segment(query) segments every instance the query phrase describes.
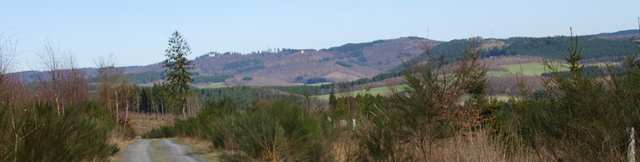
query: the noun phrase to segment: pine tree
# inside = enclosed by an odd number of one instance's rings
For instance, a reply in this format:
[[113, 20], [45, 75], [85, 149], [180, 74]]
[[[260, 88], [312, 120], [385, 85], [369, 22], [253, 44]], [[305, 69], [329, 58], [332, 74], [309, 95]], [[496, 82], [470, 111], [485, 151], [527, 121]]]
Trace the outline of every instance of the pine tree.
[[329, 103], [330, 107], [335, 107], [336, 103], [337, 105], [337, 100], [335, 95], [333, 91], [331, 91], [329, 98]]
[[163, 63], [163, 67], [166, 68], [164, 72], [166, 77], [165, 80], [169, 82], [169, 87], [172, 92], [178, 93], [176, 97], [180, 100], [180, 104], [182, 108], [183, 119], [187, 118], [186, 117], [185, 110], [186, 99], [186, 95], [190, 92], [190, 88], [188, 84], [193, 82], [193, 79], [189, 70], [193, 69], [193, 62], [187, 59], [186, 56], [190, 54], [190, 48], [186, 41], [180, 34], [177, 30], [172, 35], [172, 36], [169, 40], [169, 47], [165, 50], [167, 59]]

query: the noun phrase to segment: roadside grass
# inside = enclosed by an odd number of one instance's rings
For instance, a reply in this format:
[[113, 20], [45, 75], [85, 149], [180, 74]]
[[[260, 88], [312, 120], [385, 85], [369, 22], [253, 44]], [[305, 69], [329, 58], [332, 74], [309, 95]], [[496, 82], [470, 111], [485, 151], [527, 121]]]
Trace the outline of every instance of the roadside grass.
[[108, 158], [108, 161], [117, 162], [123, 161], [123, 155], [126, 150], [127, 147], [132, 144], [135, 143], [135, 139], [126, 138], [122, 135], [124, 135], [122, 131], [123, 131], [121, 127], [117, 127], [117, 128], [111, 131], [111, 135], [109, 141], [109, 143], [116, 144], [119, 150], [116, 154], [113, 155]]
[[190, 137], [179, 136], [173, 139], [179, 143], [190, 146], [192, 149], [193, 153], [209, 161], [213, 161], [216, 162], [221, 161], [219, 158], [220, 154], [224, 152], [224, 150], [220, 149], [214, 149], [212, 142], [210, 140], [202, 139], [204, 138]]

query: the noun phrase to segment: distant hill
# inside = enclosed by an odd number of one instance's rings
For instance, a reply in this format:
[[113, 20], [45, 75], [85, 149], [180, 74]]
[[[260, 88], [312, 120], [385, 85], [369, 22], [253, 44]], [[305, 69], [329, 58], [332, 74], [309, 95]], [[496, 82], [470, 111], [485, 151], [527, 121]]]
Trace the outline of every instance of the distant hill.
[[[312, 49], [278, 49], [273, 51], [248, 54], [230, 53], [232, 52], [223, 53], [213, 52], [200, 56], [193, 60], [196, 65], [194, 71], [203, 74], [233, 74], [239, 76], [251, 76], [274, 80], [278, 80], [290, 83], [305, 83], [308, 78], [323, 78], [335, 82], [356, 80], [360, 78], [373, 76], [388, 70], [398, 65], [404, 61], [417, 56], [424, 51], [423, 42], [429, 47], [435, 46], [442, 42], [415, 37], [405, 37], [396, 39], [380, 40], [364, 43], [351, 44], [346, 44], [342, 46], [318, 50]], [[153, 64], [138, 68], [128, 72], [133, 73], [138, 73], [148, 71], [162, 71], [161, 64]], [[342, 62], [349, 65], [339, 64]]]
[[639, 30], [637, 29], [632, 29], [628, 30], [624, 30], [610, 33], [603, 33], [597, 34], [594, 36], [603, 37], [612, 36], [629, 35], [639, 34]]
[[604, 39], [617, 40], [632, 40], [630, 39], [640, 40], [640, 31], [637, 29], [632, 29], [630, 30], [626, 30], [610, 33], [605, 33], [595, 34], [596, 37]]
[[[560, 53], [566, 53], [570, 38], [566, 36], [536, 38], [527, 37], [514, 37], [506, 39], [484, 39], [479, 37], [472, 39], [459, 39], [446, 42], [437, 41], [416, 37], [406, 37], [394, 39], [379, 40], [362, 43], [349, 43], [341, 46], [322, 49], [292, 49], [284, 48], [246, 54], [235, 52], [228, 52], [224, 53], [212, 52], [199, 56], [193, 60], [195, 67], [192, 72], [198, 73], [198, 84], [202, 85], [211, 82], [223, 82], [234, 85], [283, 85], [281, 86], [306, 83], [310, 79], [324, 79], [331, 82], [353, 81], [366, 77], [370, 78], [384, 72], [393, 72], [403, 67], [402, 63], [408, 60], [418, 61], [427, 59], [427, 55], [424, 51], [424, 44], [430, 49], [431, 57], [446, 62], [455, 60], [457, 56], [464, 54], [465, 50], [472, 45], [473, 39], [476, 46], [482, 49], [481, 57], [521, 55], [534, 56], [557, 59], [564, 58]], [[626, 56], [625, 48], [631, 45], [629, 41], [632, 37], [639, 38], [637, 30], [625, 30], [617, 32], [597, 34], [579, 37], [579, 46], [584, 47], [583, 56], [587, 59], [606, 57]], [[157, 73], [164, 70], [159, 62], [151, 65], [120, 67], [139, 84], [150, 85], [161, 80], [161, 74]], [[23, 81], [29, 82], [37, 80], [36, 71], [26, 71], [17, 73]], [[84, 68], [88, 78], [95, 76], [96, 68]], [[254, 77], [255, 80], [244, 81], [241, 77]]]
[[[460, 39], [442, 43], [430, 50], [430, 56], [435, 59], [440, 60], [455, 60], [455, 58], [464, 54], [466, 50], [472, 46], [472, 42], [475, 42], [475, 46], [481, 49], [480, 55], [483, 57], [500, 56], [510, 56], [517, 55], [534, 56], [555, 59], [564, 59], [563, 55], [569, 52], [567, 48], [570, 44], [570, 37], [566, 36], [557, 36], [553, 37], [543, 37], [539, 38], [527, 37], [516, 37], [505, 39], [484, 39], [480, 38], [470, 39]], [[586, 59], [592, 59], [606, 57], [618, 57], [627, 55], [626, 50], [631, 48], [632, 43], [627, 40], [606, 39], [591, 35], [589, 36], [578, 36], [578, 46], [583, 47], [582, 56]], [[429, 55], [424, 53], [411, 60], [420, 62], [427, 59]], [[389, 71], [396, 71], [404, 67], [400, 65]], [[630, 32], [615, 32], [624, 34]]]

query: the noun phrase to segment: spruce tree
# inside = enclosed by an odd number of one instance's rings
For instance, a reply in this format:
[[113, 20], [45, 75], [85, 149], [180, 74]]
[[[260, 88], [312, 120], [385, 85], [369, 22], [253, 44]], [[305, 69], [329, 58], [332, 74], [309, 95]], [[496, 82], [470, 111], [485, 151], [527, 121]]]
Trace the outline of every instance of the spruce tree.
[[337, 100], [335, 95], [333, 91], [331, 91], [329, 98], [329, 103], [330, 107], [335, 107], [336, 103], [337, 105]]
[[172, 35], [172, 36], [169, 40], [169, 47], [165, 50], [167, 59], [163, 63], [163, 67], [166, 68], [164, 72], [166, 78], [165, 79], [169, 84], [170, 90], [176, 93], [180, 104], [182, 108], [183, 119], [187, 118], [186, 117], [185, 109], [186, 99], [186, 95], [190, 92], [190, 88], [188, 84], [193, 82], [193, 80], [189, 71], [189, 70], [193, 69], [193, 62], [185, 57], [191, 53], [190, 48], [185, 39], [181, 35], [177, 30]]

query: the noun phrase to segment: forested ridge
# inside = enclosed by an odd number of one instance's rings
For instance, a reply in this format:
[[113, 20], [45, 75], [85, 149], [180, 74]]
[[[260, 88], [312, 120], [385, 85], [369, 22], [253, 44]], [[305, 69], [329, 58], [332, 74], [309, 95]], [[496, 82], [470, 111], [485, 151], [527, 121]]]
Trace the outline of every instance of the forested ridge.
[[[455, 62], [456, 58], [460, 56], [473, 46], [480, 47], [480, 57], [505, 56], [521, 55], [542, 57], [552, 59], [563, 59], [567, 49], [566, 44], [570, 43], [570, 37], [564, 36], [556, 36], [554, 37], [544, 37], [540, 38], [526, 37], [516, 37], [505, 39], [484, 39], [480, 38], [466, 39], [458, 39], [442, 43], [430, 49], [430, 57], [439, 60], [448, 60], [442, 63]], [[582, 56], [585, 59], [592, 59], [606, 57], [619, 57], [627, 55], [627, 49], [633, 48], [633, 43], [627, 40], [616, 40], [602, 39], [595, 36], [578, 36], [579, 40], [578, 44], [585, 47]], [[408, 65], [415, 61], [427, 60], [429, 56], [427, 53], [423, 53], [409, 61], [404, 63]], [[499, 46], [489, 47], [496, 42], [505, 43], [505, 46]], [[389, 71], [397, 71], [405, 66], [399, 65]], [[485, 45], [489, 46], [486, 48], [481, 48]]]

